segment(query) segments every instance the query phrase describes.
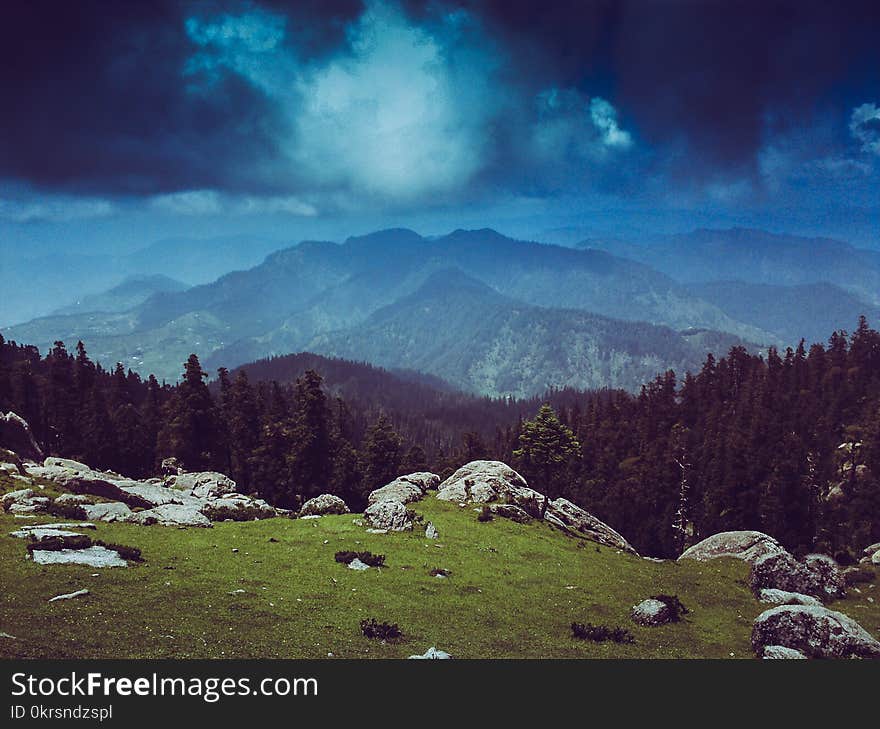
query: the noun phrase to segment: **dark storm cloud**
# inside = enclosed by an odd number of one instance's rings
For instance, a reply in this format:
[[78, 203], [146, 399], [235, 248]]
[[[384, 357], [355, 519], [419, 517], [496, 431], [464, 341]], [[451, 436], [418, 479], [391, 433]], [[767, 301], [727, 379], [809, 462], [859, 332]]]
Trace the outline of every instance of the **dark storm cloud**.
[[[648, 186], [666, 189], [745, 179], [760, 182], [771, 145], [775, 170], [783, 169], [781, 139], [796, 132], [800, 151], [810, 148], [808, 129], [818, 115], [837, 115], [836, 131], [823, 138], [834, 154], [873, 154], [877, 138], [873, 104], [880, 101], [880, 52], [877, 4], [790, 2], [534, 2], [530, 0], [363, 2], [353, 0], [225, 1], [192, 3], [24, 2], [4, 8], [0, 47], [0, 83], [4, 113], [0, 117], [0, 181], [71, 193], [151, 195], [171, 210], [221, 208], [217, 194], [272, 196], [276, 207], [311, 210], [312, 202], [352, 205], [354, 199], [419, 201], [504, 193], [538, 195], [585, 189], [622, 192]], [[321, 194], [322, 201], [282, 197]]]

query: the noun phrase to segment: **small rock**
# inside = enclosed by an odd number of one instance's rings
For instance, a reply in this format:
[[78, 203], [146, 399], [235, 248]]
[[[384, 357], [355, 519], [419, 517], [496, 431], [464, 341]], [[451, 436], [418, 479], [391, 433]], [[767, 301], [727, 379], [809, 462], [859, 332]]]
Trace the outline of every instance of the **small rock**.
[[445, 651], [439, 650], [432, 646], [422, 655], [413, 655], [409, 656], [409, 659], [452, 659], [451, 655]]
[[425, 534], [426, 538], [431, 539], [438, 539], [440, 534], [432, 522], [428, 522], [426, 527]]
[[305, 502], [300, 510], [300, 517], [315, 516], [319, 516], [331, 514], [345, 514], [350, 513], [349, 508], [341, 498], [332, 494], [321, 494]]
[[111, 550], [98, 546], [94, 546], [83, 549], [37, 550], [32, 551], [32, 557], [35, 563], [44, 565], [57, 564], [82, 564], [100, 568], [127, 567], [128, 563], [115, 550]]
[[665, 602], [655, 599], [647, 599], [632, 608], [631, 615], [631, 619], [639, 625], [648, 626], [658, 626], [671, 622], [674, 616], [671, 608]]
[[798, 650], [783, 646], [773, 645], [769, 645], [764, 648], [762, 659], [776, 660], [783, 659], [808, 659], [805, 654]]
[[760, 590], [759, 597], [760, 602], [775, 604], [800, 605], [805, 605], [822, 606], [821, 601], [815, 597], [809, 595], [777, 589], [769, 589], [765, 588]]
[[48, 602], [52, 602], [71, 599], [90, 594], [88, 589], [82, 589], [71, 593], [59, 595], [49, 599]]
[[364, 571], [369, 569], [369, 566], [358, 558], [356, 557], [347, 564], [348, 568], [353, 570], [360, 571]]

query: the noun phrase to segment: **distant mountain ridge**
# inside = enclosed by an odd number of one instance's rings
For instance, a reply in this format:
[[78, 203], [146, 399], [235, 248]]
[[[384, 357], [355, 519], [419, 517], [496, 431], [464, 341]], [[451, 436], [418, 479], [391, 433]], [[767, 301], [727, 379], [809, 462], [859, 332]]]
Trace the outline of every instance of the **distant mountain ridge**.
[[[610, 319], [669, 327], [669, 332], [693, 328], [725, 332], [759, 344], [773, 343], [772, 334], [734, 319], [666, 275], [641, 264], [601, 251], [584, 251], [510, 239], [492, 230], [461, 230], [429, 240], [407, 229], [392, 229], [349, 239], [343, 244], [310, 240], [270, 254], [261, 264], [182, 291], [157, 294], [128, 312], [44, 318], [4, 330], [5, 337], [48, 347], [58, 337], [70, 342], [83, 339], [94, 358], [111, 365], [117, 361], [173, 381], [179, 376], [180, 363], [194, 350], [211, 366], [233, 367], [259, 358], [326, 346], [345, 351], [350, 358], [374, 361], [388, 367], [412, 367], [410, 355], [398, 362], [366, 356], [372, 350], [356, 330], [381, 310], [403, 300], [417, 317], [421, 298], [431, 294], [430, 285], [443, 287], [436, 273], [456, 269], [473, 281], [445, 292], [456, 309], [455, 297], [473, 294], [472, 286], [484, 287], [473, 299], [477, 319], [496, 319], [515, 329], [549, 315], [535, 311], [565, 309], [570, 324], [583, 336], [589, 326], [599, 327], [595, 352], [605, 351], [599, 339], [614, 337], [615, 328], [640, 336], [636, 330], [605, 323]], [[501, 382], [490, 366], [482, 378], [458, 371], [451, 364], [422, 369], [483, 393], [530, 393], [546, 385], [536, 373], [508, 373]], [[639, 367], [630, 371], [624, 364], [602, 370], [604, 378], [589, 378], [590, 386], [637, 386]], [[550, 351], [560, 351], [553, 341], [567, 335], [529, 327], [527, 332]], [[515, 325], [498, 313], [513, 306], [523, 312]], [[448, 323], [440, 316], [431, 323], [438, 338], [445, 336]], [[341, 345], [341, 336], [364, 343], [363, 353]], [[669, 361], [681, 364], [693, 354], [687, 347]], [[561, 384], [569, 379], [565, 367], [551, 376]], [[650, 366], [666, 367], [662, 352]], [[572, 312], [581, 312], [581, 318], [575, 325]], [[630, 351], [615, 344], [614, 352]]]
[[793, 286], [821, 283], [831, 283], [874, 305], [880, 305], [880, 253], [855, 247], [847, 243], [829, 238], [808, 238], [743, 228], [733, 228], [726, 230], [699, 229], [689, 233], [654, 237], [641, 244], [618, 240], [588, 239], [578, 244], [578, 248], [603, 250], [640, 262], [666, 274], [683, 283], [698, 283], [738, 280], [747, 283]]
[[180, 292], [190, 288], [187, 284], [162, 274], [130, 275], [119, 284], [104, 292], [97, 294], [86, 295], [82, 299], [53, 311], [52, 315], [62, 315], [93, 312], [125, 312], [143, 303], [152, 296], [158, 293], [169, 293]]

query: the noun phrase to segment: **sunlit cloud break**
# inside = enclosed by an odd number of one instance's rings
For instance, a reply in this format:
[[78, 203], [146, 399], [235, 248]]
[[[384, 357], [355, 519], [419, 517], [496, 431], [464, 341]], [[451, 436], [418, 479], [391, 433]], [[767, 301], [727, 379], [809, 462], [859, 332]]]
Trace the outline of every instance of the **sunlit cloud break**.
[[191, 190], [155, 196], [151, 200], [151, 206], [156, 210], [177, 215], [199, 216], [216, 215], [260, 215], [283, 214], [304, 217], [311, 217], [319, 214], [316, 207], [294, 196], [273, 196], [261, 197], [244, 195], [240, 196], [224, 194], [214, 190]]

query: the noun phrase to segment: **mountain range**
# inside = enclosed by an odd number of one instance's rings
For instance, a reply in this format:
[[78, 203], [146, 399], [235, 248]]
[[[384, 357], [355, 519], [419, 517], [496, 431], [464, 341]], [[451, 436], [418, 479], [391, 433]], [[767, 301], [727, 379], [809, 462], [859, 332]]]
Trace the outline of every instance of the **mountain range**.
[[735, 343], [753, 349], [797, 344], [798, 339], [819, 340], [837, 327], [853, 328], [859, 314], [880, 314], [869, 295], [872, 280], [880, 281], [880, 257], [840, 242], [745, 231], [696, 231], [691, 235], [655, 239], [643, 244], [591, 240], [569, 247], [515, 240], [488, 229], [459, 231], [429, 239], [407, 229], [390, 229], [336, 243], [310, 240], [269, 254], [261, 263], [192, 287], [155, 278], [130, 280], [99, 298], [83, 298], [79, 306], [3, 330], [4, 337], [46, 348], [59, 338], [71, 345], [82, 338], [92, 357], [110, 367], [117, 361], [173, 382], [190, 352], [198, 353], [209, 372], [273, 356], [306, 351], [428, 373], [464, 390], [484, 395], [529, 397], [552, 387], [635, 389], [659, 371], [697, 369], [708, 351], [722, 354]]

